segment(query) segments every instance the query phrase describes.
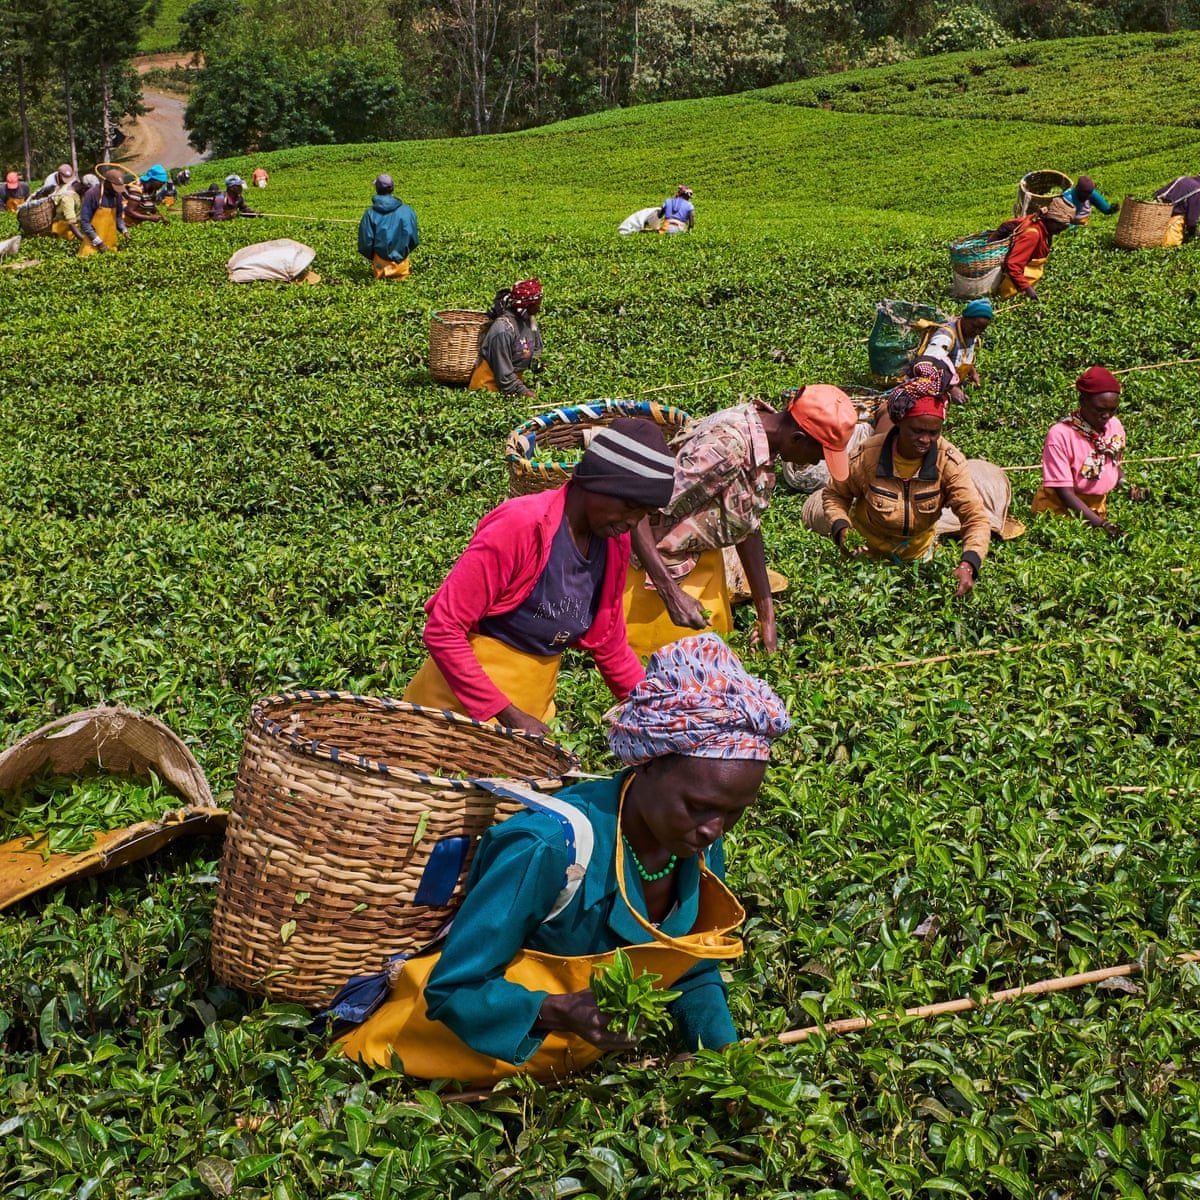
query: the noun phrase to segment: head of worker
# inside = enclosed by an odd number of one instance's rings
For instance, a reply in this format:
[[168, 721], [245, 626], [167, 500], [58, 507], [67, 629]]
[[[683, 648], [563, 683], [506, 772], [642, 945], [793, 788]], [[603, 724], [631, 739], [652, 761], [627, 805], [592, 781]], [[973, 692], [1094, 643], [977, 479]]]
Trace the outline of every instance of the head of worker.
[[104, 172], [104, 181], [110, 190], [120, 195], [124, 195], [126, 192], [125, 174], [120, 168], [112, 168]]
[[531, 317], [537, 314], [541, 308], [543, 295], [542, 286], [538, 278], [534, 277], [516, 283], [509, 289], [507, 299], [507, 307], [521, 316]]
[[19, 174], [15, 171], [8, 171], [5, 176], [5, 184], [7, 188], [14, 189], [18, 187], [21, 181]]
[[954, 378], [952, 371], [940, 360], [920, 358], [911, 366], [909, 375], [887, 395], [887, 410], [896, 428], [896, 452], [906, 459], [922, 459], [936, 444], [943, 428], [948, 401], [948, 394]]
[[374, 179], [374, 190], [376, 195], [392, 195], [394, 191], [394, 181], [392, 175], [383, 172]]
[[1048, 233], [1053, 234], [1061, 232], [1069, 227], [1076, 214], [1076, 208], [1058, 195], [1045, 208], [1040, 211], [1039, 216]]
[[634, 775], [622, 814], [622, 831], [633, 848], [654, 845], [681, 860], [701, 853], [730, 830], [755, 800], [767, 769], [772, 743], [791, 727], [784, 703], [767, 683], [748, 674], [736, 656], [717, 634], [707, 633], [673, 642], [652, 653], [644, 676], [624, 701], [606, 713], [610, 750]]
[[674, 485], [674, 461], [660, 427], [655, 422], [634, 418], [619, 418], [597, 432], [575, 468], [571, 481], [569, 499], [578, 506], [593, 537], [612, 538], [630, 532], [649, 514], [664, 507], [671, 501]]
[[101, 186], [101, 181], [99, 177], [92, 173], [88, 173], [83, 176], [82, 181], [85, 189]]
[[154, 164], [140, 177], [140, 181], [146, 194], [152, 196], [162, 186], [168, 182], [168, 175], [162, 164]]
[[224, 184], [226, 192], [236, 198], [242, 194], [245, 184], [244, 180], [236, 174], [231, 174], [225, 178]]
[[684, 185], [678, 186], [676, 195], [680, 198], [687, 200], [691, 200], [693, 196], [693, 189]]
[[994, 316], [994, 309], [990, 300], [986, 298], [979, 298], [969, 302], [961, 312], [960, 323], [963, 335], [968, 340], [974, 340], [986, 331]]
[[826, 384], [809, 384], [795, 391], [789, 390], [782, 393], [787, 415], [795, 429], [786, 441], [779, 455], [783, 461], [800, 466], [813, 465], [824, 460], [832, 478], [840, 481], [847, 478], [849, 466], [846, 450], [857, 422], [857, 413], [847, 394], [835, 386]]
[[66, 185], [75, 179], [75, 172], [70, 163], [62, 163], [57, 168], [55, 173], [60, 185]]
[[1074, 187], [1074, 193], [1077, 203], [1085, 201], [1091, 198], [1095, 190], [1095, 185], [1093, 179], [1086, 175], [1081, 175], [1076, 183]]
[[1103, 433], [1108, 423], [1117, 413], [1119, 405], [1120, 382], [1112, 372], [1101, 366], [1092, 366], [1078, 377], [1075, 384], [1078, 397], [1078, 412], [1085, 422], [1098, 433]]

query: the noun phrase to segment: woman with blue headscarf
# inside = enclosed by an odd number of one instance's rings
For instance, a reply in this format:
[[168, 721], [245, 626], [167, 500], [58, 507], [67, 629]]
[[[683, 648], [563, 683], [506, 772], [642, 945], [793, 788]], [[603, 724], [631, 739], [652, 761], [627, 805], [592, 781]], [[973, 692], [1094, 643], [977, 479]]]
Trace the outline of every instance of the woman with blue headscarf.
[[993, 305], [988, 298], [979, 298], [971, 301], [965, 306], [959, 318], [933, 328], [919, 350], [919, 355], [940, 360], [948, 366], [956, 376], [948, 391], [949, 400], [954, 403], [965, 403], [964, 385], [978, 386], [980, 382], [976, 359], [979, 341], [994, 317]]
[[157, 205], [157, 194], [162, 184], [168, 181], [167, 173], [161, 164], [155, 164], [144, 174], [128, 181], [126, 187], [125, 218], [128, 223], [134, 224], [164, 222], [166, 218], [165, 214], [159, 212]]
[[766, 771], [772, 742], [790, 728], [784, 704], [765, 682], [750, 676], [719, 636], [704, 634], [667, 645], [650, 656], [645, 679], [607, 716], [610, 747], [624, 768], [611, 777], [581, 783], [550, 796], [507, 785], [496, 791], [528, 807], [484, 834], [472, 864], [463, 902], [439, 953], [426, 953], [400, 964], [382, 1005], [346, 1010], [353, 984], [333, 1003], [332, 1014], [363, 1022], [339, 1043], [347, 1056], [386, 1067], [396, 1055], [409, 1075], [484, 1084], [518, 1072], [549, 1080], [586, 1067], [607, 1050], [631, 1049], [636, 1040], [611, 1030], [590, 987], [592, 971], [624, 948], [638, 973], [650, 969], [680, 994], [670, 1007], [682, 1045], [718, 1048], [736, 1039], [718, 964], [742, 953], [733, 931], [745, 914], [724, 883], [724, 836], [755, 801]]

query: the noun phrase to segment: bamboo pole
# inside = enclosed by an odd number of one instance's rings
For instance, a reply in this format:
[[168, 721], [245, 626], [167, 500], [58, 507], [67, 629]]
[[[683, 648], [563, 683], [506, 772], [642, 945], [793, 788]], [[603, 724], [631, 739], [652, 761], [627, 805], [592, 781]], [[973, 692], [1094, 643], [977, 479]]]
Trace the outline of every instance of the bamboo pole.
[[[1123, 465], [1159, 463], [1165, 463], [1200, 458], [1200, 450], [1177, 455], [1123, 459]], [[1003, 466], [1001, 469], [1007, 472], [1030, 471], [1041, 470], [1041, 463], [1029, 465]]]
[[[905, 1009], [902, 1016], [923, 1019], [987, 1007], [1030, 996], [1069, 990], [1101, 983], [1110, 979], [1128, 977], [1143, 970], [1139, 963], [1128, 964], [1039, 981], [1035, 983], [993, 992], [979, 1001], [966, 997], [955, 1000]], [[818, 1034], [835, 1035], [862, 1031], [880, 1022], [895, 1019], [892, 1015], [845, 1019], [785, 1032], [776, 1039], [783, 1045], [796, 1044]], [[1190, 952], [1168, 960], [1172, 966], [1200, 961], [1200, 952]]]
[[360, 223], [358, 219], [344, 218], [336, 218], [320, 216], [312, 216], [297, 214], [284, 214], [259, 211], [258, 216], [264, 218], [282, 219], [320, 223], [331, 223], [356, 225]]
[[969, 650], [941, 654], [919, 659], [910, 659], [838, 668], [827, 671], [810, 672], [804, 677], [810, 679], [830, 678], [847, 674], [860, 674], [886, 670], [906, 669], [954, 661], [965, 658], [988, 657], [1006, 654], [1016, 654], [1032, 650], [1090, 644], [1100, 639], [1094, 638], [1085, 638], [1039, 643], [1029, 643], [993, 648]]
[[1119, 369], [1111, 372], [1116, 375], [1139, 371], [1156, 370], [1182, 365], [1200, 363], [1200, 358], [1190, 358], [1186, 359], [1172, 360], [1160, 363], [1134, 366]]

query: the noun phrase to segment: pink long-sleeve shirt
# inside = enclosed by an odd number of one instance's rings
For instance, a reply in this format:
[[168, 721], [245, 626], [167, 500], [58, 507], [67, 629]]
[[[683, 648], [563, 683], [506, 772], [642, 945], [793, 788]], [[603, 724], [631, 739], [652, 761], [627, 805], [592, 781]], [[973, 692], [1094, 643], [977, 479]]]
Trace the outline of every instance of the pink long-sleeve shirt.
[[[436, 593], [425, 605], [428, 616], [423, 638], [430, 655], [469, 715], [478, 721], [491, 719], [511, 702], [491, 681], [471, 650], [467, 635], [477, 632], [481, 619], [513, 611], [528, 597], [547, 564], [554, 536], [564, 518], [567, 486], [507, 500], [482, 518], [469, 544]], [[622, 700], [644, 676], [643, 666], [628, 644], [623, 607], [623, 594], [631, 546], [629, 533], [606, 541], [607, 554], [596, 617], [577, 645], [591, 653], [608, 687]]]

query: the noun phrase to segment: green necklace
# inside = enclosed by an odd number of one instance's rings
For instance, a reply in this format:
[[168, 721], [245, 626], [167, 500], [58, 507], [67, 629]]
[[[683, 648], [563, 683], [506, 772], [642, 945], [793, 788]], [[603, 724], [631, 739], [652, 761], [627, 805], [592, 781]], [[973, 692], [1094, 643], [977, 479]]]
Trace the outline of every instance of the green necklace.
[[651, 883], [662, 879], [669, 875], [674, 869], [678, 860], [676, 855], [672, 855], [663, 869], [654, 873], [648, 872], [640, 861], [627, 837], [622, 833], [622, 838], [637, 873], [644, 882]]

